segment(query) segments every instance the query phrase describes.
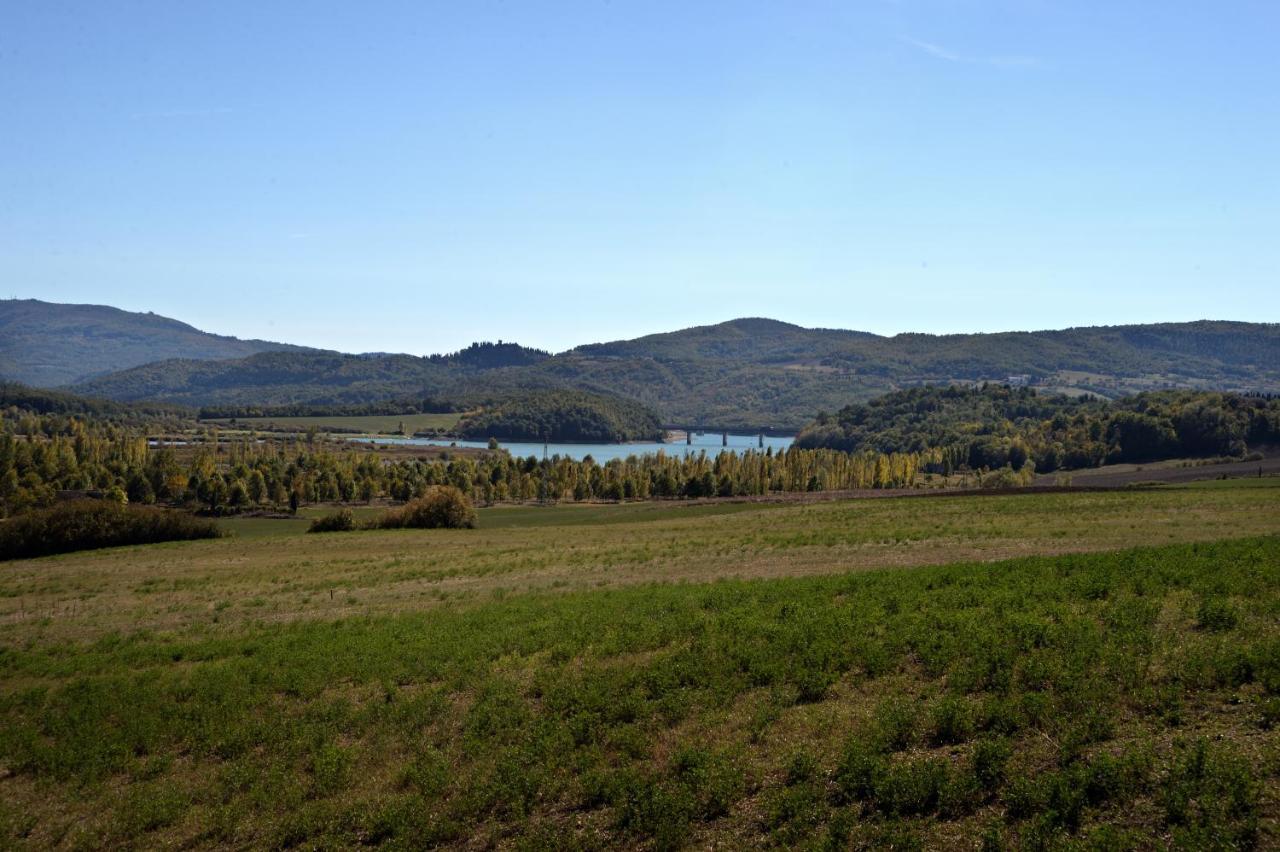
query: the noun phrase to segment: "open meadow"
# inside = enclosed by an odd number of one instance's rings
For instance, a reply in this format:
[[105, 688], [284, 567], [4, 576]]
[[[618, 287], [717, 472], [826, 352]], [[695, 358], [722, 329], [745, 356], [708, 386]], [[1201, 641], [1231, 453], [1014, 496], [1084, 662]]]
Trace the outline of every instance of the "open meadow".
[[305, 519], [229, 519], [229, 538], [122, 548], [9, 563], [0, 568], [0, 845], [80, 847], [442, 845], [467, 848], [748, 847], [874, 848], [1129, 847], [1251, 848], [1279, 843], [1280, 715], [1280, 478], [1261, 478], [1142, 489], [861, 500], [809, 504], [655, 503], [481, 509], [477, 530], [396, 530], [307, 535]]

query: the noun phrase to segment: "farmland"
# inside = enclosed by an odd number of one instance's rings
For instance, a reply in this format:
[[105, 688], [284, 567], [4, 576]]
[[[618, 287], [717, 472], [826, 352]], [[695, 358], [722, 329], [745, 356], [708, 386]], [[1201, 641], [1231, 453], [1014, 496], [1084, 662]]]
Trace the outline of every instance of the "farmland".
[[442, 844], [466, 847], [836, 845], [1048, 844], [1065, 839], [1113, 846], [1266, 845], [1275, 841], [1279, 758], [1270, 726], [1280, 721], [1280, 480], [1269, 478], [1139, 490], [782, 504], [643, 504], [482, 509], [477, 531], [395, 531], [306, 536], [302, 520], [234, 519], [233, 538], [135, 547], [10, 563], [1, 576], [0, 837], [33, 846]]

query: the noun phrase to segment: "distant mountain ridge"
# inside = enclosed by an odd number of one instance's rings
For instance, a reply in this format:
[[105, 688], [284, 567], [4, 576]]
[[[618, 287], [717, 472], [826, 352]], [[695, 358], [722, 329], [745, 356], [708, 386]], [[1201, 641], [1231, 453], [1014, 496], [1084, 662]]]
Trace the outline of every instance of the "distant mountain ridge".
[[628, 340], [584, 345], [555, 356], [511, 344], [479, 344], [452, 356], [354, 355], [317, 351], [265, 352], [229, 361], [172, 360], [143, 365], [76, 384], [76, 392], [120, 400], [148, 400], [194, 405], [349, 404], [418, 396], [488, 402], [535, 390], [566, 389], [611, 394], [641, 402], [656, 411], [667, 426], [797, 430], [822, 410], [833, 411], [891, 390], [923, 384], [1015, 379], [1050, 390], [1108, 396], [1165, 388], [1280, 392], [1280, 324], [1210, 321], [983, 334], [902, 334], [891, 337], [837, 329], [810, 329], [764, 318], [746, 318]]
[[0, 377], [34, 386], [55, 387], [81, 382], [92, 377], [166, 359], [181, 358], [204, 360], [240, 358], [264, 351], [315, 351], [302, 347], [260, 340], [247, 340], [203, 332], [187, 324], [155, 314], [130, 312], [109, 306], [53, 303], [33, 299], [0, 301]]

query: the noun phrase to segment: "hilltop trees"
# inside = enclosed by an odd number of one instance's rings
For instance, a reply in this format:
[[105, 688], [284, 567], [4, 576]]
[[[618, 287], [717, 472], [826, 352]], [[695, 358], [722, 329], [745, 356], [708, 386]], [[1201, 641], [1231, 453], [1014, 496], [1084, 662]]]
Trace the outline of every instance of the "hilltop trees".
[[1280, 442], [1280, 400], [1235, 394], [1186, 391], [1152, 392], [1110, 401], [1089, 397], [1071, 398], [1001, 385], [953, 386], [918, 387], [890, 394], [867, 403], [848, 406], [834, 416], [821, 416], [797, 438], [798, 447], [920, 453], [926, 471], [946, 473], [962, 469], [1022, 469], [1029, 460], [1037, 471], [1094, 467], [1107, 463], [1139, 463], [1176, 457], [1243, 455], [1248, 446]]
[[618, 442], [661, 439], [663, 432], [658, 416], [637, 402], [606, 395], [557, 390], [523, 394], [462, 418], [455, 430], [464, 437], [475, 440], [497, 439], [506, 440], [547, 440], [561, 442]]

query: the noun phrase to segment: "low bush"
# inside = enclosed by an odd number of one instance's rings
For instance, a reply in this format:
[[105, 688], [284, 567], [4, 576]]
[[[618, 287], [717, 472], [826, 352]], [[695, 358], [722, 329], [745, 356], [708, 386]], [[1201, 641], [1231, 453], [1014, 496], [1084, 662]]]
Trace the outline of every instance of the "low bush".
[[218, 537], [221, 533], [215, 522], [178, 511], [147, 507], [128, 506], [112, 501], [84, 499], [59, 504], [49, 508], [31, 511], [0, 523], [0, 561], [27, 558], [90, 549], [167, 541]]
[[1197, 624], [1200, 629], [1211, 632], [1223, 632], [1236, 628], [1238, 621], [1238, 615], [1229, 602], [1221, 597], [1210, 596], [1203, 599], [1197, 611]]
[[937, 810], [951, 779], [948, 763], [940, 758], [927, 758], [894, 764], [888, 767], [875, 786], [874, 795], [876, 805], [880, 811], [887, 815], [910, 816], [927, 815]]
[[883, 751], [898, 752], [908, 749], [913, 741], [916, 724], [916, 712], [906, 700], [894, 699], [882, 703], [877, 709], [875, 717], [875, 724], [878, 743]]
[[990, 792], [999, 789], [1006, 777], [1006, 765], [1011, 755], [1011, 749], [1007, 741], [1000, 738], [989, 737], [981, 739], [976, 743], [972, 756], [972, 770], [975, 781], [982, 790]]
[[354, 516], [351, 510], [344, 508], [313, 520], [308, 529], [308, 533], [338, 532], [355, 530], [356, 526]]
[[941, 699], [933, 706], [929, 722], [929, 738], [932, 745], [937, 746], [959, 744], [967, 740], [972, 732], [972, 719], [967, 705], [962, 701], [953, 697], [946, 697]]
[[410, 528], [448, 528], [452, 529], [471, 528], [476, 527], [476, 514], [470, 499], [460, 490], [451, 486], [438, 486], [423, 496], [411, 501], [399, 508], [390, 510], [374, 522], [372, 526], [383, 529]]

